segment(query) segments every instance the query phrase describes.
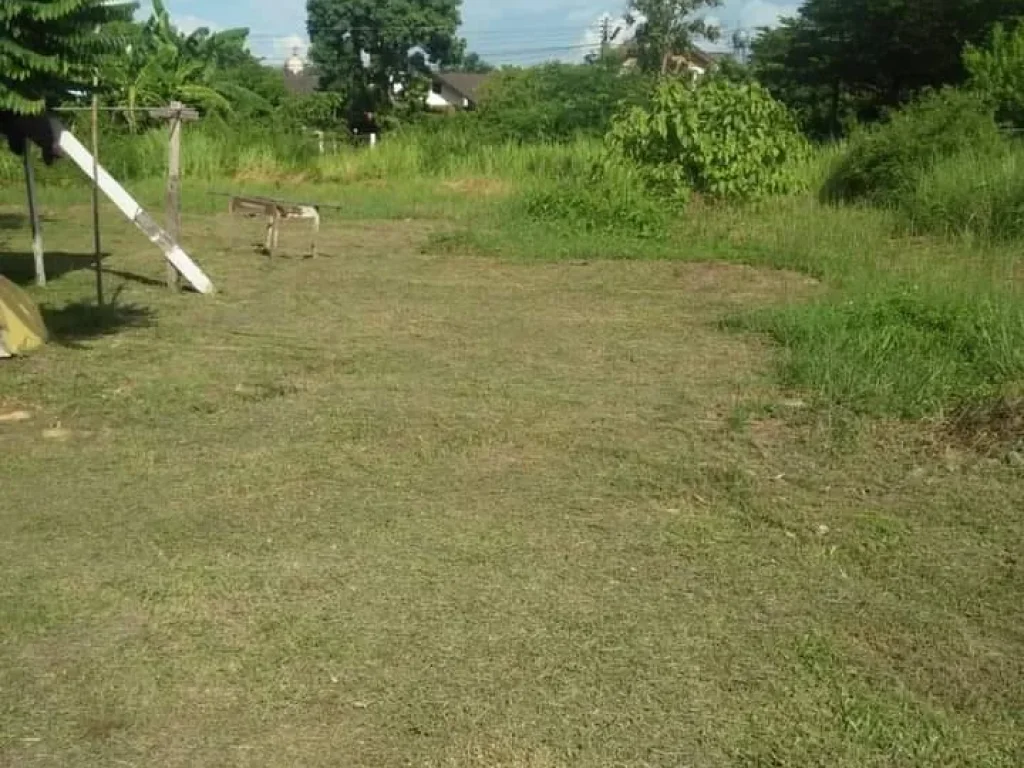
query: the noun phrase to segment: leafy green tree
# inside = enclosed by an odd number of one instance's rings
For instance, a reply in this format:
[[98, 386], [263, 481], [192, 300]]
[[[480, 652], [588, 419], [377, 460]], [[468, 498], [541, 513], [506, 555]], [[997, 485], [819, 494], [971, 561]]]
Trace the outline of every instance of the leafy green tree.
[[48, 101], [66, 98], [68, 89], [91, 89], [96, 69], [104, 56], [117, 48], [120, 42], [110, 32], [109, 24], [130, 19], [135, 7], [133, 3], [109, 4], [104, 0], [4, 0], [0, 5], [0, 108], [22, 114], [37, 114], [43, 111]]
[[477, 53], [473, 52], [469, 52], [455, 65], [460, 71], [479, 74], [487, 74], [494, 71], [495, 67], [485, 60]]
[[753, 67], [773, 93], [821, 129], [827, 124], [826, 132], [839, 133], [852, 115], [861, 120], [875, 120], [927, 88], [961, 83], [967, 78], [962, 55], [965, 44], [984, 42], [994, 24], [1024, 14], [1024, 0], [807, 0], [794, 18], [785, 20], [779, 29], [764, 33], [753, 45]]
[[428, 62], [440, 66], [460, 59], [465, 43], [455, 35], [461, 20], [460, 12], [461, 0], [308, 0], [308, 31], [311, 42], [310, 57], [320, 70], [322, 88], [348, 94], [351, 109], [358, 114], [386, 112], [393, 110], [397, 92], [408, 104], [420, 104], [416, 97], [425, 91], [424, 81]]
[[987, 46], [983, 48], [969, 45], [964, 54], [965, 67], [968, 71], [972, 88], [987, 98], [995, 106], [999, 119], [1010, 123], [1017, 127], [1024, 127], [1024, 20], [1017, 23], [1015, 28], [1009, 29], [1000, 24], [996, 25]]
[[625, 20], [631, 25], [637, 24], [635, 37], [639, 52], [639, 63], [643, 71], [667, 74], [670, 70], [671, 59], [675, 55], [685, 54], [692, 48], [694, 37], [702, 37], [711, 40], [717, 39], [718, 31], [716, 27], [708, 25], [704, 17], [698, 15], [701, 9], [719, 7], [724, 0], [630, 0]]
[[529, 68], [506, 68], [492, 74], [482, 88], [480, 103], [475, 116], [481, 126], [490, 137], [502, 140], [526, 141], [570, 139], [581, 134], [603, 136], [617, 112], [625, 106], [645, 103], [650, 93], [651, 78], [640, 74], [623, 74], [617, 65], [606, 63], [579, 65], [553, 63]]

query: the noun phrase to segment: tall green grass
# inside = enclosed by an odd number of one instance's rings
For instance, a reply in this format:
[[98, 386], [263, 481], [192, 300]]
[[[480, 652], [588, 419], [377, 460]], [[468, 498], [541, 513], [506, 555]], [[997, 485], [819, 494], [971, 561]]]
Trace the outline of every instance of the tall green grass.
[[1024, 238], [1024, 145], [1008, 142], [999, 151], [981, 152], [971, 149], [939, 162], [899, 203], [911, 231], [918, 233], [926, 232], [957, 236], [986, 241], [1010, 241]]
[[858, 290], [831, 295], [825, 300], [757, 313], [733, 321], [738, 326], [767, 333], [788, 351], [780, 368], [787, 384], [816, 394], [825, 403], [868, 414], [891, 414], [906, 418], [935, 417], [956, 410], [1019, 396], [1024, 382], [1024, 303], [1020, 298], [985, 289], [978, 293], [946, 285], [904, 286], [887, 283], [877, 286], [858, 286]]

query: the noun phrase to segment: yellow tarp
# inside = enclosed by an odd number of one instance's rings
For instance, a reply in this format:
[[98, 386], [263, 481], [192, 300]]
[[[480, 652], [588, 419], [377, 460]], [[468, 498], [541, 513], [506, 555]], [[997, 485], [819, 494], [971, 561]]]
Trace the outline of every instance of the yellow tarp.
[[36, 305], [22, 289], [0, 275], [0, 357], [15, 355], [34, 349], [46, 343], [48, 334], [42, 317]]

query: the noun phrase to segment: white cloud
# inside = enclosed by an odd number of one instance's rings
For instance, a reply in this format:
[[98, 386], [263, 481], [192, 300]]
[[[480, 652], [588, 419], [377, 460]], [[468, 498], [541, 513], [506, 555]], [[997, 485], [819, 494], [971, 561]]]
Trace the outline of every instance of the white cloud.
[[303, 37], [295, 34], [275, 39], [272, 43], [273, 55], [274, 59], [285, 59], [296, 53], [303, 58], [307, 57], [309, 46], [309, 42]]
[[219, 31], [223, 28], [214, 22], [192, 15], [172, 15], [172, 22], [182, 33], [187, 35], [201, 28], [206, 28], [213, 32]]
[[769, 0], [750, 0], [741, 6], [738, 12], [739, 26], [746, 28], [769, 27], [776, 26], [781, 18], [796, 15], [799, 8], [799, 4], [767, 2]]

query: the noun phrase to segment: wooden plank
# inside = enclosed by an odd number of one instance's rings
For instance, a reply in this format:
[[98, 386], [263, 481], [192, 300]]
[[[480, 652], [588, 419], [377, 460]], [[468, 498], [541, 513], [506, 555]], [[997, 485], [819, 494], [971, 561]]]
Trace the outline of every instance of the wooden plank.
[[185, 122], [196, 121], [199, 117], [199, 113], [195, 109], [173, 104], [167, 107], [155, 108], [146, 110], [147, 114], [152, 117], [162, 119], [168, 119], [177, 118]]
[[[181, 133], [182, 121], [179, 115], [174, 115], [171, 119], [169, 139], [169, 152], [166, 209], [166, 219], [168, 235], [177, 243], [180, 238], [180, 216], [181, 152]], [[169, 289], [176, 292], [179, 288], [179, 279], [177, 271], [169, 261], [166, 267], [166, 281]]]

